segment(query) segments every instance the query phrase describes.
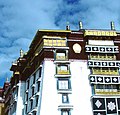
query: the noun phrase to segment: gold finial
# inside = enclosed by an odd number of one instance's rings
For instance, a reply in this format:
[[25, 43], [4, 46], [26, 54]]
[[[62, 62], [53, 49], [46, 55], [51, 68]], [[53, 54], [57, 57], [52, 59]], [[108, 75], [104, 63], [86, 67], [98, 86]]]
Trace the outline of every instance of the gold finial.
[[9, 82], [9, 78], [7, 76], [6, 78], [6, 82]]
[[70, 26], [68, 21], [66, 24], [66, 30], [70, 30]]
[[79, 21], [79, 29], [83, 29], [83, 26], [82, 21]]
[[115, 30], [115, 26], [113, 21], [111, 21], [111, 30]]
[[20, 51], [20, 57], [22, 58], [24, 53], [22, 49]]

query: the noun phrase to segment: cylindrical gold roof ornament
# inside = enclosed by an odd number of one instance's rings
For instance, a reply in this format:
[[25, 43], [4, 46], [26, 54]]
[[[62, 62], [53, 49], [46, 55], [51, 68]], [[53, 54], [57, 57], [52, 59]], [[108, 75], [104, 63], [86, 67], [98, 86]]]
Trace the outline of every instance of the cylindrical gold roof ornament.
[[83, 29], [83, 26], [82, 21], [79, 21], [79, 29]]
[[111, 30], [115, 30], [115, 26], [113, 21], [111, 21]]

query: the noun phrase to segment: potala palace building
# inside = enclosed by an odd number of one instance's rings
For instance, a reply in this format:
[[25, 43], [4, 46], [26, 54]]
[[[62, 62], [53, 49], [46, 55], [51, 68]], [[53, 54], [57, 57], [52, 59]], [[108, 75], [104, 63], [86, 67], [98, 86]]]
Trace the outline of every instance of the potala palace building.
[[31, 44], [27, 53], [24, 53], [21, 49], [20, 56], [12, 65], [10, 69], [14, 73], [10, 81], [10, 85], [5, 92], [5, 115], [120, 115], [120, 66], [120, 55], [119, 51], [120, 47], [120, 32], [115, 30], [113, 21], [111, 24], [111, 29], [107, 30], [99, 29], [82, 29], [82, 24], [80, 21], [80, 30], [71, 30], [68, 24], [65, 30], [38, 30]]

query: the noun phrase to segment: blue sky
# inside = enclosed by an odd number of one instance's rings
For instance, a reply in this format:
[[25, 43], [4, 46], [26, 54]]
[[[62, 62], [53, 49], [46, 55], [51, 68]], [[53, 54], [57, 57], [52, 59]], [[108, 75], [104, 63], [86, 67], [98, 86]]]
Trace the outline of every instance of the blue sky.
[[21, 48], [26, 52], [27, 51], [32, 40], [35, 34], [38, 29], [65, 29], [66, 23], [66, 22], [70, 22], [71, 29], [78, 29], [78, 21], [82, 20], [83, 24], [83, 28], [90, 28], [94, 29], [98, 28], [103, 29], [110, 29], [110, 21], [114, 21], [115, 22], [115, 26], [117, 30], [120, 30], [120, 0], [103, 0], [105, 1], [99, 0], [1, 0], [0, 3], [0, 86], [2, 86], [7, 76], [9, 78], [12, 76], [12, 72], [9, 71], [10, 68], [13, 60], [14, 62], [19, 56], [19, 52]]

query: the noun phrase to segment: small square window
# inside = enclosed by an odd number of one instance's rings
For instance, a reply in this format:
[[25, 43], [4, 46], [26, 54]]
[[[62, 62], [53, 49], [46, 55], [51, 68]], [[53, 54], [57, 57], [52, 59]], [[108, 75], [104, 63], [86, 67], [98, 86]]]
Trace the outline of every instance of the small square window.
[[71, 89], [71, 83], [69, 79], [58, 79], [57, 84], [58, 89], [61, 90], [66, 90]]
[[68, 80], [59, 80], [59, 89], [68, 89]]
[[62, 94], [62, 103], [69, 103], [69, 99], [68, 94]]

